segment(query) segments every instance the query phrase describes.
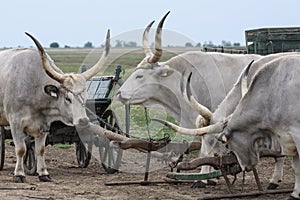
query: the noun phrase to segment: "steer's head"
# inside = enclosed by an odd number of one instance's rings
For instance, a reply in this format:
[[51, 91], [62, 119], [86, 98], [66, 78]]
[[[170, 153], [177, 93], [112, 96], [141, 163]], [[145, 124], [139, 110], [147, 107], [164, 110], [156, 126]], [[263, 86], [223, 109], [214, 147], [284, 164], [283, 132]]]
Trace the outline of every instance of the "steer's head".
[[256, 165], [258, 161], [258, 157], [255, 153], [252, 148], [251, 142], [251, 138], [247, 138], [247, 134], [237, 131], [232, 131], [228, 128], [226, 128], [224, 133], [225, 133], [222, 137], [223, 142], [225, 143], [227, 148], [234, 152], [236, 156], [243, 171], [248, 171], [252, 170], [255, 165]]
[[252, 169], [258, 162], [260, 157], [269, 156], [275, 157], [281, 154], [281, 146], [279, 142], [278, 137], [274, 134], [268, 129], [263, 129], [256, 127], [249, 127], [245, 130], [240, 128], [241, 127], [239, 124], [239, 128], [234, 128], [235, 124], [233, 127], [234, 122], [229, 124], [224, 133], [222, 139], [226, 144], [227, 147], [234, 152], [237, 158], [242, 169], [248, 171]]
[[148, 44], [148, 35], [151, 27], [154, 22], [153, 20], [144, 31], [142, 40], [145, 57], [137, 66], [135, 70], [126, 81], [119, 90], [117, 94], [118, 99], [123, 103], [132, 104], [143, 104], [147, 100], [151, 99], [152, 94], [156, 94], [159, 90], [162, 85], [164, 85], [160, 83], [164, 81], [173, 73], [173, 70], [169, 68], [169, 66], [163, 63], [158, 63], [162, 55], [162, 45], [161, 41], [162, 31], [163, 24], [169, 12], [162, 18], [159, 24], [156, 31], [155, 44], [155, 52], [153, 53], [150, 48]]
[[49, 102], [49, 106], [50, 110], [46, 114], [63, 121], [65, 124], [74, 125], [79, 125], [83, 126], [88, 124], [89, 121], [86, 114], [85, 108], [86, 96], [87, 98], [86, 89], [86, 81], [99, 72], [101, 68], [104, 64], [108, 55], [110, 46], [110, 33], [108, 29], [106, 40], [105, 48], [103, 53], [101, 57], [97, 63], [92, 67], [88, 70], [80, 74], [67, 73], [67, 74], [62, 73], [58, 72], [57, 67], [48, 55], [47, 55], [42, 46], [33, 36], [27, 33], [26, 34], [33, 40], [37, 47], [42, 61], [42, 66], [46, 73], [54, 80], [58, 82], [58, 84], [48, 85], [44, 85], [44, 91], [47, 96], [48, 94]]

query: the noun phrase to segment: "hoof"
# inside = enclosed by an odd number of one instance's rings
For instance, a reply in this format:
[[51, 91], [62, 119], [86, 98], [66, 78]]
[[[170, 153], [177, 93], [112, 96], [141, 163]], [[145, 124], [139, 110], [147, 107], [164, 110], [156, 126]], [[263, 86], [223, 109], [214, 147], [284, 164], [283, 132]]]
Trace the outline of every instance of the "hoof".
[[280, 185], [273, 183], [269, 183], [268, 187], [267, 185], [267, 190], [274, 190]]
[[53, 181], [50, 177], [49, 175], [41, 175], [43, 176], [39, 176], [39, 180], [42, 182], [53, 182]]
[[26, 183], [26, 179], [25, 176], [24, 176], [18, 175], [20, 176], [13, 176], [13, 181], [16, 183]]
[[217, 184], [217, 182], [212, 180], [207, 180], [207, 185], [212, 186], [216, 186]]
[[196, 181], [196, 183], [195, 181], [191, 187], [192, 188], [205, 188], [206, 186], [206, 184], [201, 181]]
[[118, 172], [120, 171], [113, 168], [110, 168], [110, 167], [106, 169], [106, 172], [109, 174], [113, 174]]

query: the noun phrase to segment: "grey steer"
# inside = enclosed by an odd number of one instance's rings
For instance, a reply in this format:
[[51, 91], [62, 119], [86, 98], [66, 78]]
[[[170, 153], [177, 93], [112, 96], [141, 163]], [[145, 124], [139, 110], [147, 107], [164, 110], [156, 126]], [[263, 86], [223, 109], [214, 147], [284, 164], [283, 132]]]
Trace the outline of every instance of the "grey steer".
[[229, 120], [225, 132], [224, 137], [227, 147], [235, 153], [243, 170], [250, 170], [258, 163], [260, 150], [266, 145], [271, 145], [278, 140], [281, 146], [283, 155], [293, 156], [292, 166], [295, 172], [295, 183], [293, 192], [289, 199], [299, 199], [300, 189], [300, 162], [299, 158], [300, 152], [300, 120], [299, 116], [300, 110], [300, 105], [299, 101], [300, 93], [300, 56], [294, 55], [281, 57], [264, 65], [258, 72], [253, 79], [249, 87], [248, 91], [242, 99], [234, 111], [232, 116]]
[[108, 29], [105, 48], [101, 58], [94, 66], [84, 73], [78, 74], [69, 73], [65, 74], [58, 68], [44, 50], [38, 41], [30, 34], [26, 33], [37, 45], [38, 51], [34, 49], [13, 49], [0, 52], [0, 126], [10, 126], [11, 131], [14, 143], [17, 160], [14, 172], [14, 182], [26, 182], [23, 166], [23, 156], [26, 151], [26, 147], [24, 139], [24, 132], [35, 137], [35, 151], [37, 162], [37, 171], [40, 180], [45, 182], [52, 181], [47, 170], [44, 159], [45, 141], [50, 125], [54, 121], [61, 121], [67, 125], [88, 124], [89, 121], [85, 112], [86, 90], [86, 81], [98, 72], [105, 62], [109, 51], [110, 34]]
[[162, 18], [157, 28], [155, 39], [155, 50], [153, 54], [148, 45], [148, 33], [154, 21], [149, 24], [145, 30], [142, 39], [144, 52], [146, 56], [137, 66], [135, 70], [124, 83], [117, 93], [118, 100], [125, 104], [130, 104], [143, 105], [148, 107], [160, 105], [167, 110], [165, 111], [178, 121], [185, 127], [196, 128], [195, 121], [199, 114], [188, 105], [182, 96], [180, 89], [180, 81], [185, 70], [187, 73], [193, 71], [193, 76], [192, 87], [197, 89], [195, 92], [195, 97], [199, 102], [210, 110], [214, 111], [232, 87], [242, 70], [251, 60], [262, 57], [258, 55], [237, 55], [221, 53], [206, 53], [199, 51], [193, 51], [178, 55], [164, 62], [158, 62], [163, 54], [161, 40], [163, 24], [169, 12]]
[[[206, 53], [199, 51], [192, 51], [175, 56], [167, 61], [163, 62], [159, 62], [162, 55], [162, 46], [161, 41], [162, 31], [162, 27], [165, 19], [169, 13], [167, 13], [162, 19], [159, 24], [156, 31], [155, 48], [154, 54], [150, 49], [148, 43], [148, 33], [154, 21], [149, 24], [145, 30], [143, 36], [143, 46], [146, 57], [138, 64], [135, 70], [124, 83], [117, 93], [118, 100], [125, 104], [130, 104], [143, 105], [147, 107], [155, 106], [159, 105], [165, 108], [166, 112], [179, 122], [181, 126], [189, 128], [203, 127], [210, 120], [206, 117], [211, 115], [210, 111], [214, 111], [232, 87], [244, 67], [252, 60], [262, 58], [258, 55], [243, 55], [219, 53]], [[193, 88], [198, 88], [194, 92], [196, 100], [209, 109], [200, 115], [197, 111], [191, 108], [182, 95], [180, 89], [180, 81], [183, 76], [183, 72], [187, 73], [193, 71], [193, 78], [191, 84]], [[201, 150], [201, 152], [206, 152], [209, 150]], [[203, 144], [202, 148], [207, 147]]]
[[[180, 133], [187, 135], [198, 136], [202, 135], [202, 142], [200, 158], [201, 157], [213, 156], [216, 152], [217, 153], [224, 151], [224, 147], [216, 138], [218, 131], [223, 130], [223, 121], [226, 117], [230, 117], [233, 112], [244, 94], [248, 91], [247, 85], [249, 85], [257, 71], [267, 63], [278, 58], [291, 55], [300, 55], [297, 53], [280, 53], [263, 57], [252, 64], [250, 69], [250, 65], [246, 68], [240, 76], [237, 82], [228, 94], [215, 111], [211, 116], [209, 122], [211, 126], [209, 126], [197, 129], [189, 129], [181, 127], [166, 121], [154, 119], [155, 120], [163, 123], [174, 130]], [[283, 173], [283, 166], [284, 158], [277, 158], [276, 161], [274, 172], [269, 182], [268, 189], [274, 189], [278, 187], [282, 179]], [[276, 152], [281, 150], [277, 140], [277, 142], [274, 141], [270, 148]], [[194, 100], [193, 95], [187, 91], [191, 90], [187, 86], [186, 94], [190, 101]], [[201, 171], [203, 173], [211, 172], [212, 168], [208, 167], [203, 167]], [[217, 133], [215, 134], [211, 134], [203, 135], [208, 132]], [[197, 107], [201, 109], [201, 104]], [[201, 110], [198, 109], [198, 113], [199, 111], [201, 114]]]

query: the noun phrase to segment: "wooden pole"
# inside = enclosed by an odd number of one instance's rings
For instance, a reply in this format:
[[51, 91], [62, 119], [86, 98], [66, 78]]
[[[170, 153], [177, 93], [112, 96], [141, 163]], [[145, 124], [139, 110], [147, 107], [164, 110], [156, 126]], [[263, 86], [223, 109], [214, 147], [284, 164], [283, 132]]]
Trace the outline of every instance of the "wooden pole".
[[262, 195], [273, 194], [290, 193], [294, 190], [291, 189], [283, 189], [279, 190], [272, 190], [262, 191], [246, 193], [229, 194], [221, 195], [213, 195], [206, 197], [199, 198], [198, 200], [207, 200], [224, 199], [236, 198], [245, 197], [256, 197]]

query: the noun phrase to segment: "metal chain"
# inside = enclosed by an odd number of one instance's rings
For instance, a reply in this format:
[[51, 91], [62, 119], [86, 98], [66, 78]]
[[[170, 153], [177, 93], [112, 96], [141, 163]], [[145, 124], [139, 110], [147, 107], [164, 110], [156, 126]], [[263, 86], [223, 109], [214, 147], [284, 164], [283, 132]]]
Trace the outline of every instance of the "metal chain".
[[90, 109], [87, 107], [86, 108], [86, 109], [92, 116], [96, 118], [99, 123], [103, 123], [104, 124], [109, 128], [114, 131], [117, 132], [123, 133], [124, 132], [120, 129], [113, 126], [107, 122], [102, 119], [97, 115]]

